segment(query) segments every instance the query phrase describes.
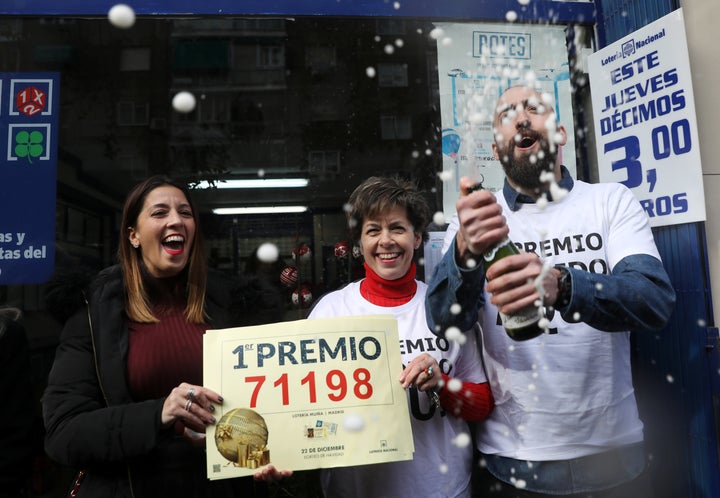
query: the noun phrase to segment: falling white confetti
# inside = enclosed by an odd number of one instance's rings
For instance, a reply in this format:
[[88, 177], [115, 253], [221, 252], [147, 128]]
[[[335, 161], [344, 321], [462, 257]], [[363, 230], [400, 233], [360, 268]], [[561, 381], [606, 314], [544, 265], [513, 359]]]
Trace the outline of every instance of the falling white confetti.
[[279, 249], [275, 244], [267, 242], [262, 244], [258, 248], [257, 253], [257, 257], [261, 262], [266, 263], [273, 263], [277, 261], [279, 256]]
[[187, 91], [181, 91], [174, 96], [172, 100], [172, 104], [174, 109], [178, 112], [183, 113], [188, 113], [194, 110], [196, 104], [196, 100], [194, 95]]
[[439, 470], [441, 474], [447, 474], [447, 473], [449, 470], [449, 468], [447, 464], [445, 463], [441, 463], [439, 466]]
[[404, 46], [404, 41], [401, 39], [396, 39], [395, 42], [394, 41], [396, 47], [400, 48]]
[[261, 168], [257, 170], [257, 175], [259, 178], [263, 178], [265, 175], [265, 170]]
[[122, 29], [127, 29], [133, 26], [135, 22], [135, 12], [129, 5], [123, 4], [115, 4], [108, 12], [108, 18], [111, 24], [116, 27]]
[[521, 479], [511, 478], [511, 482], [515, 487], [519, 489], [523, 489], [525, 488], [527, 484], [525, 480]]
[[483, 122], [485, 117], [483, 112], [476, 112], [472, 114], [471, 114], [469, 118], [470, 123], [477, 125], [482, 123]]
[[447, 170], [449, 171], [443, 171], [438, 173], [438, 175], [439, 179], [443, 182], [447, 182], [452, 181], [453, 177], [453, 175], [452, 171]]
[[671, 375], [669, 373], [666, 377], [667, 382], [672, 384], [673, 382], [674, 384], [674, 377]]
[[431, 38], [436, 40], [440, 38], [444, 35], [444, 30], [440, 28], [434, 28], [434, 29], [430, 31], [429, 35]]
[[521, 5], [528, 5], [530, 2], [530, 0], [518, 0], [518, 3]]
[[563, 199], [569, 192], [567, 189], [560, 187], [557, 183], [553, 182], [550, 187], [550, 192], [552, 197], [554, 201], [559, 201]]
[[384, 52], [389, 55], [389, 54], [393, 54], [395, 49], [393, 45], [389, 44], [386, 44], [384, 47]]
[[342, 420], [342, 427], [346, 430], [350, 432], [359, 432], [363, 430], [365, 426], [364, 421], [362, 417], [356, 414], [349, 414]]
[[459, 433], [452, 441], [453, 444], [459, 448], [464, 448], [466, 447], [470, 444], [471, 440], [470, 435], [467, 433]]
[[514, 11], [511, 10], [506, 13], [506, 20], [510, 22], [513, 22], [517, 20], [517, 13]]
[[447, 383], [447, 389], [451, 392], [455, 392], [455, 393], [460, 391], [462, 387], [462, 381], [456, 378], [451, 378]]
[[455, 303], [450, 306], [450, 313], [454, 315], [458, 315], [462, 311], [462, 307], [459, 303]]
[[579, 312], [575, 312], [573, 315], [573, 320], [577, 322], [579, 322], [581, 319], [581, 314]]
[[376, 75], [376, 71], [374, 67], [369, 66], [369, 67], [366, 68], [366, 75], [370, 78], [374, 78]]
[[463, 332], [459, 328], [455, 327], [448, 327], [446, 331], [445, 336], [447, 340], [456, 342], [457, 344], [461, 345], [465, 343], [467, 339]]
[[400, 2], [395, 2], [393, 3], [393, 7], [395, 10], [399, 10], [400, 8]]
[[444, 225], [445, 223], [445, 217], [444, 212], [440, 211], [437, 211], [433, 216], [433, 222], [437, 225]]

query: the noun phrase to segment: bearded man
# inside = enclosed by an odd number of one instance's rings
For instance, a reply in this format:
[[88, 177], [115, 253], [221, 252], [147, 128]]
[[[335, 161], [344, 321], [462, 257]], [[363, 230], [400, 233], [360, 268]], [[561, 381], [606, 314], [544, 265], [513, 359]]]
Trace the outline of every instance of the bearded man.
[[[461, 179], [461, 195], [445, 238], [444, 255], [431, 278], [426, 307], [429, 328], [442, 336], [451, 325], [465, 331], [478, 320], [482, 328], [482, 356], [496, 405], [487, 419], [476, 426], [476, 446], [484, 464], [479, 469], [473, 495], [503, 498], [555, 496], [604, 498], [649, 497], [653, 495], [647, 475], [642, 422], [639, 417], [633, 387], [630, 362], [630, 331], [664, 328], [675, 304], [675, 293], [658, 253], [646, 215], [629, 189], [619, 183], [590, 184], [574, 179], [560, 161], [560, 149], [567, 141], [566, 129], [556, 121], [551, 100], [532, 88], [518, 86], [507, 89], [499, 99], [494, 115], [494, 155], [502, 164], [506, 177], [502, 192], [476, 191], [468, 178]], [[509, 314], [533, 304], [544, 307], [546, 333], [521, 343], [510, 339], [502, 327], [498, 312]], [[482, 255], [509, 237], [521, 252], [498, 260], [485, 270]]]

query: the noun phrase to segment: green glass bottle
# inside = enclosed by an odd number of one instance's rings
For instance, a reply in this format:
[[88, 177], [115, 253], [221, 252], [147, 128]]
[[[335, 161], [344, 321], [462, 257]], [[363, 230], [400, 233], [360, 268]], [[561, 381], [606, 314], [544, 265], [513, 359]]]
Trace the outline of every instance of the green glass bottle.
[[[538, 324], [543, 316], [540, 309], [536, 306], [532, 304], [511, 314], [499, 313], [503, 327], [510, 338], [517, 341], [523, 341], [535, 338], [546, 331]], [[515, 245], [508, 237], [505, 240], [485, 253], [483, 257], [484, 266], [486, 270], [495, 262], [504, 257], [521, 253]]]

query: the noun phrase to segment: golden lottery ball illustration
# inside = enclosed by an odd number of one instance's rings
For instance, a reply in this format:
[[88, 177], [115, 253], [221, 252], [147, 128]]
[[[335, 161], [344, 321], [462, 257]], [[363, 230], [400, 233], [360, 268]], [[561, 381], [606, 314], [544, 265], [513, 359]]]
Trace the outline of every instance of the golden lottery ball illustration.
[[217, 449], [223, 457], [237, 466], [251, 468], [256, 468], [269, 463], [269, 452], [267, 448], [268, 434], [267, 426], [263, 417], [253, 410], [242, 408], [235, 408], [224, 414], [218, 423], [215, 433], [215, 441]]

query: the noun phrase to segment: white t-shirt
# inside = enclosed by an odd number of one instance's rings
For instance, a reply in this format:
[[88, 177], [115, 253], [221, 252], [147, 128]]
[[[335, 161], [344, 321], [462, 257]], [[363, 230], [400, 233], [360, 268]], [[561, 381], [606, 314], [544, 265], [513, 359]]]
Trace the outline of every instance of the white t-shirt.
[[[516, 342], [510, 339], [498, 323], [497, 308], [490, 303], [490, 295], [485, 291], [485, 305], [481, 312], [483, 359], [495, 400], [495, 408], [486, 421], [478, 425], [477, 442], [479, 451], [522, 460], [563, 460], [595, 453], [604, 449], [641, 441], [643, 437], [643, 425], [638, 415], [631, 374], [629, 332], [602, 332], [583, 323], [566, 323], [557, 312], [550, 316], [550, 333], [528, 341]], [[550, 265], [563, 264], [596, 273], [609, 274], [617, 262], [631, 254], [647, 254], [659, 258], [646, 215], [630, 191], [621, 184], [589, 184], [576, 180], [573, 188], [562, 200], [545, 204], [522, 204], [518, 212], [510, 210], [501, 191], [497, 196], [510, 229], [509, 237], [516, 244], [522, 243], [527, 252], [534, 252]], [[446, 233], [444, 251], [448, 247], [459, 227], [456, 215]]]
[[[408, 390], [408, 399], [415, 450], [413, 460], [360, 466], [325, 469], [321, 470], [321, 483], [324, 494], [327, 498], [348, 497], [398, 498], [403, 497], [469, 497], [472, 459], [472, 443], [460, 448], [454, 442], [459, 435], [469, 435], [468, 423], [453, 416], [442, 414], [431, 404], [427, 395], [413, 388]], [[427, 326], [425, 311], [426, 284], [418, 280], [416, 294], [408, 303], [393, 307], [376, 306], [364, 299], [360, 292], [360, 282], [354, 282], [339, 290], [325, 295], [312, 310], [308, 318], [388, 314], [397, 318], [403, 366], [424, 352], [437, 360], [443, 373], [467, 382], [480, 383], [486, 381], [481, 362], [476, 338], [477, 330], [466, 331], [467, 342], [462, 346], [434, 335]]]

